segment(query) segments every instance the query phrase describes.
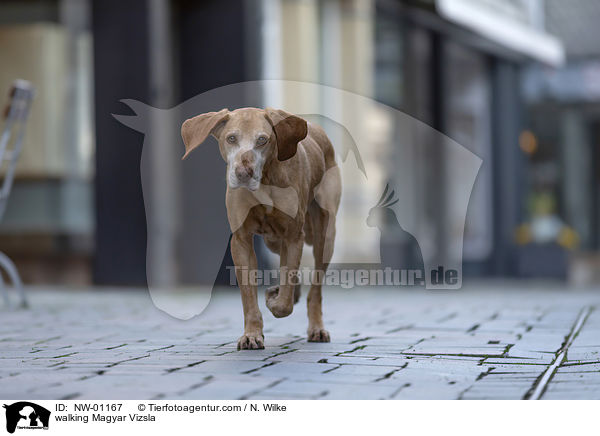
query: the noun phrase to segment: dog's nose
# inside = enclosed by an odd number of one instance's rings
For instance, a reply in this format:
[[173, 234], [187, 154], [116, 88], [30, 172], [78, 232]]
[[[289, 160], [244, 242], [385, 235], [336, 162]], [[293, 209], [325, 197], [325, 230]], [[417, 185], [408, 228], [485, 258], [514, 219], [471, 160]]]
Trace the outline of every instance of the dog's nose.
[[251, 167], [247, 167], [242, 165], [238, 166], [237, 166], [235, 170], [235, 174], [238, 179], [239, 180], [243, 182], [248, 181], [253, 175], [253, 170]]

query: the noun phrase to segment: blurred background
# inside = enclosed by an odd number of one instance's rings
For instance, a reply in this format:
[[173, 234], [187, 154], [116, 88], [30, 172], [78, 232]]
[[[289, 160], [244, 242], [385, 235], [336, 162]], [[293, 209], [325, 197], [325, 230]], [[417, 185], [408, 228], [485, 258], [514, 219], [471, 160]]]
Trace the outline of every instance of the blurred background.
[[[110, 114], [132, 112], [118, 100], [128, 98], [166, 109], [216, 87], [250, 80], [275, 79], [306, 81], [336, 87], [371, 98], [402, 111], [438, 129], [483, 159], [468, 209], [463, 248], [463, 278], [555, 279], [577, 286], [600, 284], [600, 44], [600, 3], [593, 0], [241, 0], [226, 1], [150, 0], [5, 0], [0, 3], [0, 93], [6, 93], [15, 77], [31, 81], [37, 90], [7, 212], [0, 224], [0, 249], [13, 258], [26, 284], [146, 286], [146, 232], [153, 231], [160, 235], [157, 264], [163, 265], [182, 239], [181, 229], [197, 223], [186, 205], [193, 203], [194, 193], [190, 189], [169, 193], [168, 187], [156, 188], [154, 208], [173, 208], [176, 224], [158, 220], [160, 228], [147, 230], [140, 177], [143, 135], [120, 124]], [[374, 175], [365, 187], [345, 180], [344, 194], [349, 206], [339, 215], [340, 227], [352, 228], [353, 221], [365, 219], [352, 214], [351, 202], [367, 198], [375, 204], [383, 181], [398, 180], [402, 171], [417, 171], [422, 182], [414, 187], [414, 218], [439, 248], [452, 247], [453, 230], [445, 228], [452, 205], [452, 193], [438, 188], [446, 166], [442, 155], [425, 156], [415, 151], [413, 158], [397, 166], [385, 165], [392, 148], [361, 156]], [[164, 271], [165, 281], [194, 283], [200, 255], [223, 256], [223, 267], [232, 264], [230, 254], [196, 252], [196, 256], [183, 256]], [[192, 184], [223, 179], [224, 165], [215, 153], [214, 174], [181, 173], [182, 183]], [[342, 250], [362, 250], [364, 245], [359, 239], [344, 239]], [[367, 126], [385, 131], [375, 114]], [[169, 163], [160, 162], [155, 171], [172, 171]], [[223, 271], [216, 282], [224, 282], [229, 274]], [[401, 250], [403, 241], [395, 241], [393, 249]]]

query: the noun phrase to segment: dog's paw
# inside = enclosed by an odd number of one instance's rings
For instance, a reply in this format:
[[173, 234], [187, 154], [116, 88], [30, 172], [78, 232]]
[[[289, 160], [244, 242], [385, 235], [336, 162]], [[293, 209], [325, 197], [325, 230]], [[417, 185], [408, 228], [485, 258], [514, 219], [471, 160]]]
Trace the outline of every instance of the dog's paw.
[[328, 331], [322, 328], [309, 328], [308, 331], [308, 342], [330, 342], [330, 336]]
[[267, 303], [277, 298], [279, 294], [279, 286], [274, 286], [267, 288], [265, 292], [265, 298]]
[[280, 318], [288, 316], [292, 313], [293, 309], [293, 304], [288, 305], [286, 304], [282, 305], [279, 298], [279, 286], [274, 286], [267, 289], [265, 295], [266, 303], [267, 307], [272, 313], [276, 318]]
[[263, 349], [264, 349], [264, 335], [260, 334], [256, 335], [257, 334], [244, 334], [239, 338], [237, 346], [238, 350]]

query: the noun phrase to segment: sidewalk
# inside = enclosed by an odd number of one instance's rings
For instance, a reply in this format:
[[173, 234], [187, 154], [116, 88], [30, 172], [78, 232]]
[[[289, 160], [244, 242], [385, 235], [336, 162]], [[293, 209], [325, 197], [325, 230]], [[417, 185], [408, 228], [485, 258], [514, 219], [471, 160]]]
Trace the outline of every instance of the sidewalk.
[[29, 290], [32, 309], [13, 312], [0, 309], [0, 398], [5, 399], [447, 399], [600, 399], [600, 311], [594, 309], [600, 304], [599, 290], [576, 291], [514, 286], [472, 286], [459, 291], [436, 292], [383, 289], [327, 289], [324, 293], [324, 316], [332, 343], [306, 343], [306, 291], [290, 317], [276, 320], [265, 307], [262, 292], [259, 300], [265, 323], [266, 350], [236, 351], [236, 342], [242, 331], [242, 313], [238, 292], [217, 291], [205, 313], [190, 321], [175, 320], [154, 308], [147, 292], [106, 290], [82, 291], [50, 290]]

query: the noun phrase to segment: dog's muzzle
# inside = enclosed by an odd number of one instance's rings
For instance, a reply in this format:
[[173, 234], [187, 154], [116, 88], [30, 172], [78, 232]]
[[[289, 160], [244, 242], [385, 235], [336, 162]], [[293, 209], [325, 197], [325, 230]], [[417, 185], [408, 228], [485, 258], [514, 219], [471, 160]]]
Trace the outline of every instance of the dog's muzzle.
[[254, 170], [250, 167], [249, 167], [241, 165], [236, 167], [234, 173], [239, 182], [243, 183], [247, 183], [253, 176], [254, 174]]

